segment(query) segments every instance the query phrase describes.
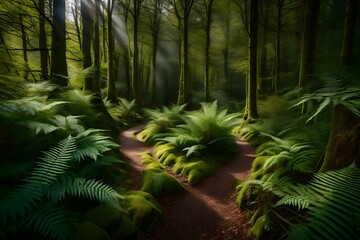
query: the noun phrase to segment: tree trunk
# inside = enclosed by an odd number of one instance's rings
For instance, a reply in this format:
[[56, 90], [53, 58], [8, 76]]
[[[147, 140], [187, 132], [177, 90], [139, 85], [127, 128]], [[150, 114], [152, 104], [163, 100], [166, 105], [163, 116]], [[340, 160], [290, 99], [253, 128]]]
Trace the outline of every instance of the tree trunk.
[[[90, 11], [86, 0], [81, 0], [81, 4], [82, 26], [82, 36], [83, 44], [82, 42], [83, 64], [83, 68], [84, 70], [92, 66], [91, 44], [92, 37], [92, 33], [91, 29], [92, 25], [92, 20], [90, 15]], [[89, 75], [90, 74], [85, 74], [84, 83], [84, 89], [90, 91], [94, 90], [94, 81], [93, 76]]]
[[345, 17], [345, 22], [344, 33], [343, 42], [340, 61], [342, 65], [350, 65], [353, 61], [353, 50], [355, 38], [357, 20], [359, 13], [359, 4], [360, 6], [359, 0], [347, 0], [346, 12]]
[[107, 61], [107, 48], [106, 44], [107, 40], [106, 35], [107, 37], [106, 30], [106, 22], [105, 13], [105, 9], [103, 6], [102, 19], [102, 42], [103, 52], [102, 50], [103, 54], [103, 60], [102, 60], [105, 64]]
[[252, 0], [250, 6], [250, 16], [249, 39], [249, 72], [247, 88], [246, 105], [245, 113], [244, 115], [244, 119], [249, 119], [249, 120], [258, 118], [256, 93], [257, 95], [257, 58], [258, 24], [258, 0]]
[[205, 101], [208, 102], [210, 101], [210, 85], [209, 87], [210, 81], [210, 51], [211, 37], [211, 33], [212, 13], [214, 0], [209, 0], [208, 2], [204, 0], [204, 3], [206, 7], [206, 11], [207, 19], [205, 32], [206, 36], [205, 51], [205, 74], [204, 85]]
[[308, 76], [314, 73], [315, 60], [316, 56], [316, 49], [317, 29], [319, 14], [320, 4], [320, 0], [304, 0], [305, 4], [306, 4], [305, 8], [305, 12], [302, 37], [301, 55], [300, 59], [299, 82], [299, 88], [305, 88], [309, 85], [309, 81]]
[[225, 82], [228, 82], [229, 80], [229, 66], [228, 68], [229, 62], [229, 50], [230, 32], [230, 0], [229, 0], [226, 2], [227, 6], [226, 5], [228, 14], [229, 13], [226, 17], [225, 36], [225, 45], [223, 51], [223, 58], [224, 58], [223, 62], [224, 66], [223, 67]]
[[[264, 19], [263, 26], [263, 33], [261, 46], [261, 50], [260, 57], [261, 55], [260, 64], [259, 75], [260, 79], [259, 84], [260, 84], [259, 89], [260, 89], [262, 93], [267, 93], [268, 89], [264, 83], [266, 77], [267, 78], [268, 77], [267, 60], [267, 47], [268, 41], [269, 23], [269, 8], [270, 10], [269, 4], [266, 4], [265, 12], [263, 11], [262, 11], [264, 15], [263, 14]], [[263, 10], [263, 6], [261, 9]]]
[[48, 80], [48, 56], [47, 39], [45, 25], [45, 21], [44, 17], [45, 11], [45, 0], [39, 0], [39, 12], [40, 10], [39, 19], [39, 41], [40, 57], [41, 75], [41, 79], [44, 80]]
[[132, 72], [132, 86], [136, 104], [139, 106], [142, 106], [141, 87], [139, 69], [139, 56], [138, 35], [138, 28], [140, 9], [140, 4], [142, 4], [138, 1], [133, 1], [133, 12], [134, 10], [133, 17], [133, 51]]
[[281, 40], [282, 22], [282, 18], [281, 13], [282, 15], [282, 10], [284, 2], [284, 0], [277, 0], [277, 23], [276, 42], [276, 76], [274, 79], [273, 89], [275, 94], [278, 92], [282, 69], [282, 61]]
[[19, 19], [21, 31], [22, 47], [23, 54], [24, 66], [23, 68], [24, 74], [23, 76], [25, 81], [28, 81], [29, 67], [28, 59], [27, 48], [27, 38], [25, 30], [25, 25], [24, 27], [22, 16], [20, 16]]
[[190, 14], [194, 0], [186, 0], [184, 1], [183, 10], [183, 38], [181, 42], [181, 52], [182, 58], [181, 56], [182, 61], [180, 67], [179, 90], [178, 99], [177, 104], [180, 105], [191, 102], [190, 89], [189, 58], [189, 20]]
[[81, 36], [79, 22], [78, 12], [77, 7], [78, 9], [78, 0], [75, 0], [74, 3], [75, 6], [72, 7], [72, 11], [74, 20], [75, 27], [77, 35], [78, 43], [79, 41], [79, 47], [81, 51], [82, 49], [82, 47]]
[[66, 57], [66, 36], [65, 13], [65, 6], [66, 0], [53, 0], [53, 17], [52, 21], [53, 25], [52, 32], [52, 37], [51, 60], [51, 70], [50, 77], [52, 82], [62, 87], [68, 85], [68, 75]]
[[108, 37], [108, 78], [107, 95], [108, 99], [112, 102], [118, 103], [115, 84], [114, 71], [114, 53], [115, 55], [114, 48], [114, 37], [112, 31], [113, 31], [112, 26], [112, 16], [113, 12], [114, 4], [113, 0], [108, 0], [107, 6], [108, 18], [108, 33], [107, 31]]
[[[323, 163], [319, 171], [322, 172], [330, 170], [339, 169], [347, 166], [354, 162], [356, 162], [359, 166], [360, 160], [360, 147], [360, 128], [359, 130], [360, 122], [359, 118], [344, 106], [338, 105], [333, 108], [331, 130]], [[343, 43], [340, 61], [343, 66], [350, 65], [353, 63], [352, 53], [353, 54], [355, 35], [355, 30], [357, 18], [356, 19], [359, 9], [359, 2], [356, 0], [348, 0], [346, 10]]]
[[94, 85], [93, 92], [100, 95], [101, 97], [100, 88], [100, 40], [99, 25], [100, 5], [100, 0], [95, 0], [95, 7], [94, 26], [94, 38], [93, 42], [94, 62]]

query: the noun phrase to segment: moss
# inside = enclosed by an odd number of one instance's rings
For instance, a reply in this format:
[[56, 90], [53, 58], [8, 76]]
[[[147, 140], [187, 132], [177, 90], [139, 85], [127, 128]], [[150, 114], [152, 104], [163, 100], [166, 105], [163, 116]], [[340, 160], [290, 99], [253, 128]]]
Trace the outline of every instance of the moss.
[[128, 194], [127, 198], [129, 203], [129, 208], [127, 209], [130, 215], [131, 220], [134, 222], [139, 229], [146, 232], [152, 229], [158, 221], [162, 215], [162, 211], [160, 210], [160, 206], [157, 202], [155, 198], [149, 194], [141, 191], [133, 191]]
[[199, 183], [203, 178], [204, 176], [202, 173], [195, 169], [194, 169], [190, 171], [188, 178], [188, 183], [192, 185]]
[[130, 240], [139, 239], [139, 233], [138, 229], [135, 224], [135, 223], [131, 221], [128, 217], [124, 217], [122, 222], [120, 226], [116, 229], [115, 233], [112, 235], [113, 239], [115, 239]]
[[185, 156], [179, 156], [181, 157], [177, 158], [176, 162], [172, 168], [173, 172], [177, 173], [175, 174], [180, 174], [182, 171], [184, 167], [186, 162], [187, 162], [187, 160]]
[[125, 213], [117, 209], [105, 205], [101, 205], [92, 209], [86, 214], [85, 219], [86, 221], [91, 222], [95, 224], [99, 227], [108, 231], [114, 230], [115, 228], [121, 224], [123, 217]]
[[167, 166], [171, 166], [174, 165], [174, 164], [176, 161], [178, 157], [179, 156], [174, 155], [176, 154], [170, 153], [164, 160], [162, 163]]
[[148, 164], [146, 168], [144, 169], [147, 170], [154, 169], [163, 170], [164, 168], [164, 166], [163, 166], [157, 162], [153, 162], [149, 164]]
[[141, 153], [140, 157], [142, 160], [142, 164], [150, 164], [154, 162], [154, 159], [151, 154], [152, 153], [146, 152], [142, 154]]
[[78, 227], [77, 233], [74, 236], [74, 240], [84, 240], [82, 239], [91, 240], [109, 240], [111, 239], [107, 232], [93, 223], [89, 222], [82, 222]]
[[146, 168], [143, 173], [143, 181], [141, 190], [145, 192], [147, 192], [153, 195], [154, 196], [159, 196], [163, 193], [173, 193], [178, 192], [184, 189], [184, 188], [180, 182], [175, 178], [162, 169], [154, 168]]

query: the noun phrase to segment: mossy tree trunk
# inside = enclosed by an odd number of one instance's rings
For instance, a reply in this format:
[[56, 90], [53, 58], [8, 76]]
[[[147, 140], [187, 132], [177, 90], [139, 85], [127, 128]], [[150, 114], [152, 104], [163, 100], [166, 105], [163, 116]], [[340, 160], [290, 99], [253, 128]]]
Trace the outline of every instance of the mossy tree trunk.
[[180, 42], [180, 58], [181, 60], [179, 64], [180, 65], [179, 84], [179, 88], [177, 104], [180, 105], [191, 102], [190, 87], [190, 80], [189, 57], [189, 23], [191, 10], [195, 0], [185, 0], [180, 4], [181, 6], [182, 13], [181, 15], [175, 0], [174, 6], [179, 23], [179, 29], [182, 29], [182, 38]]
[[94, 82], [93, 91], [101, 97], [100, 86], [100, 29], [99, 23], [100, 15], [100, 0], [95, 0], [95, 4], [94, 25], [94, 38], [93, 43], [94, 63]]
[[39, 13], [40, 11], [39, 18], [39, 41], [40, 57], [41, 77], [42, 80], [48, 80], [48, 54], [47, 41], [45, 25], [45, 0], [39, 0]]
[[[348, 109], [340, 105], [334, 107], [332, 115], [332, 119], [331, 130], [323, 163], [319, 171], [323, 172], [325, 171], [343, 168], [349, 165], [353, 162], [356, 162], [359, 166], [360, 160], [360, 119]], [[342, 65], [347, 66], [354, 63], [353, 54], [357, 17], [359, 13], [359, 0], [348, 0], [346, 9], [343, 42], [340, 61]]]
[[154, 0], [152, 1], [153, 7], [153, 14], [151, 22], [152, 40], [152, 51], [151, 64], [152, 72], [151, 79], [152, 77], [151, 90], [151, 102], [156, 105], [157, 99], [157, 50], [159, 35], [160, 27], [160, 23], [162, 15], [161, 11], [164, 5], [164, 0]]
[[53, 22], [52, 31], [51, 59], [51, 68], [50, 77], [51, 81], [61, 87], [68, 86], [68, 74], [66, 58], [66, 35], [65, 12], [66, 0], [54, 0], [52, 8], [53, 12], [52, 13], [52, 24]]
[[[82, 50], [82, 46], [81, 33], [79, 22], [78, 9], [78, 0], [74, 0], [74, 6], [73, 4], [71, 11], [72, 9], [72, 16], [73, 14], [75, 28], [78, 41], [80, 50]], [[42, 1], [44, 0], [40, 0]], [[81, 7], [80, 8], [81, 10]]]
[[28, 77], [30, 69], [29, 68], [28, 56], [27, 47], [27, 37], [23, 20], [23, 16], [20, 15], [19, 18], [19, 22], [21, 31], [22, 47], [23, 57], [24, 63], [23, 72], [24, 70], [23, 76], [25, 81], [28, 81]]
[[206, 26], [205, 33], [206, 37], [205, 50], [205, 64], [204, 89], [205, 101], [208, 102], [210, 101], [210, 54], [211, 34], [212, 14], [214, 2], [214, 0], [204, 0], [205, 9], [206, 13]]
[[230, 0], [228, 0], [226, 1], [226, 5], [227, 13], [225, 23], [225, 42], [223, 52], [223, 67], [225, 82], [229, 82], [229, 66], [228, 68], [229, 62], [229, 53], [230, 35]]
[[136, 0], [138, 1], [133, 1], [133, 10], [131, 11], [130, 12], [133, 18], [133, 49], [132, 70], [132, 86], [136, 104], [139, 106], [143, 105], [142, 104], [142, 96], [141, 91], [142, 87], [141, 86], [140, 71], [139, 66], [140, 68], [139, 47], [138, 35], [139, 19], [141, 10], [141, 6], [144, 0]]
[[108, 38], [108, 61], [107, 92], [107, 96], [109, 100], [109, 101], [117, 103], [117, 97], [115, 84], [114, 71], [114, 53], [115, 55], [114, 48], [114, 40], [112, 22], [112, 17], [114, 6], [114, 0], [108, 0], [107, 5], [107, 11], [108, 17], [107, 22], [108, 26], [107, 30]]
[[244, 120], [250, 120], [259, 118], [257, 110], [257, 56], [258, 34], [258, 19], [259, 15], [258, 8], [258, 0], [252, 0], [250, 4], [250, 8], [249, 31], [249, 61], [247, 83], [246, 92], [247, 90], [246, 99], [246, 104], [244, 116]]

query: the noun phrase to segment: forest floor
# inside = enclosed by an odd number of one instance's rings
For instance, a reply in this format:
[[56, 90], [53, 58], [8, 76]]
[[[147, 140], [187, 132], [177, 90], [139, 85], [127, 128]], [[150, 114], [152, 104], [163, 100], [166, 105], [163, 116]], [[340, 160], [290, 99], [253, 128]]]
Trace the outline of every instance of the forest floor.
[[[212, 175], [204, 179], [200, 184], [194, 186], [188, 185], [182, 177], [176, 176], [182, 182], [186, 189], [184, 193], [168, 196], [161, 197], [157, 200], [162, 205], [164, 217], [158, 224], [152, 232], [144, 235], [142, 239], [155, 240], [225, 240], [233, 240], [237, 239], [246, 240], [255, 239], [249, 233], [250, 224], [244, 213], [239, 210], [236, 205], [236, 195], [235, 186], [236, 180], [247, 178], [249, 176], [251, 163], [255, 155], [253, 147], [241, 139], [237, 139], [237, 144], [239, 149], [239, 153], [233, 160], [226, 163]], [[138, 140], [134, 136], [134, 132], [139, 130], [144, 126], [137, 126], [121, 133], [119, 137], [119, 141], [121, 145], [121, 152], [128, 162], [131, 169], [129, 173], [134, 179], [134, 185], [135, 189], [139, 189], [141, 181], [141, 173], [145, 166], [141, 164], [142, 160], [138, 155], [144, 152], [152, 152], [152, 147]]]

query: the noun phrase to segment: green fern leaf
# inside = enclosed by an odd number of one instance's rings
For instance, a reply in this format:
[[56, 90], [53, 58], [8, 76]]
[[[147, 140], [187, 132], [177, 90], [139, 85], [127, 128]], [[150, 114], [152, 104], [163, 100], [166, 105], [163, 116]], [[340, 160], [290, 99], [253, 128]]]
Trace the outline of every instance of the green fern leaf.
[[74, 232], [74, 228], [75, 220], [74, 216], [71, 212], [57, 206], [53, 204], [46, 204], [31, 212], [27, 216], [23, 221], [27, 228], [33, 228], [37, 232], [41, 234], [41, 236], [47, 237], [50, 239], [70, 239]]

